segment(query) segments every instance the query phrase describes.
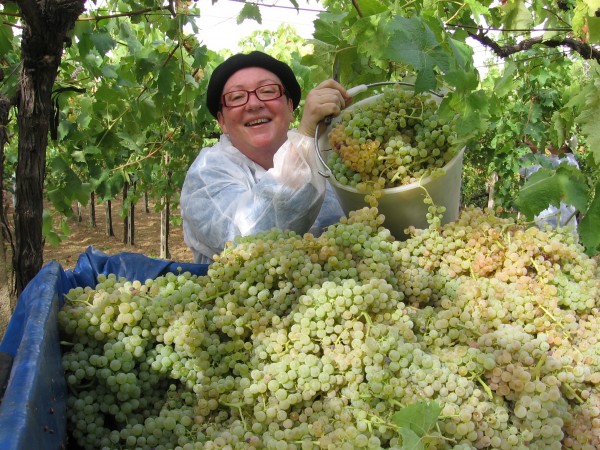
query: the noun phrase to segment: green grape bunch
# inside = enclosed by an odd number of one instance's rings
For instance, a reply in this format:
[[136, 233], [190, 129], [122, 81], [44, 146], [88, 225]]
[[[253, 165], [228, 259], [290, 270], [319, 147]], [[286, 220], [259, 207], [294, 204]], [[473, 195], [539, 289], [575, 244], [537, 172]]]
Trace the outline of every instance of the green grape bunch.
[[216, 257], [203, 276], [181, 271], [145, 280], [128, 280], [115, 274], [99, 275], [96, 287], [78, 287], [68, 292], [58, 318], [68, 395], [66, 420], [72, 448], [90, 449], [197, 450], [407, 450], [588, 450], [600, 448], [600, 268], [568, 230], [538, 229], [493, 210], [464, 207], [457, 221], [424, 229], [411, 229], [407, 241], [394, 240], [377, 208], [367, 207], [352, 212], [318, 236], [276, 229], [239, 238]]
[[327, 136], [332, 149], [327, 162], [336, 180], [341, 184], [367, 191], [374, 189], [399, 187], [420, 181], [425, 177], [434, 175], [444, 167], [460, 150], [455, 127], [458, 116], [448, 117], [438, 113], [438, 103], [432, 93], [416, 93], [401, 86], [386, 87], [381, 94], [358, 103], [354, 107], [344, 111]]

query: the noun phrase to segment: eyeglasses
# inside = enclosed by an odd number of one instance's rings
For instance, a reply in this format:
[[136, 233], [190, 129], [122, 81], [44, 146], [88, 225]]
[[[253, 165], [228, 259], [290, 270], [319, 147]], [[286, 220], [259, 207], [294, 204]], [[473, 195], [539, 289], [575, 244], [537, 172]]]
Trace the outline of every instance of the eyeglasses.
[[225, 107], [239, 107], [245, 105], [249, 100], [250, 94], [254, 94], [260, 101], [271, 101], [279, 98], [285, 93], [283, 86], [279, 84], [269, 84], [258, 87], [257, 89], [251, 91], [243, 90], [237, 90], [228, 92], [222, 95], [222, 102]]

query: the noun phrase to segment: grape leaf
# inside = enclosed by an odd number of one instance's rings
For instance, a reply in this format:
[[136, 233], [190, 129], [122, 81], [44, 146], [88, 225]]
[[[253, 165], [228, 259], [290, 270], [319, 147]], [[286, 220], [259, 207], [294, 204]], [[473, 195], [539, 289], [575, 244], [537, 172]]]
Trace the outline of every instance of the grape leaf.
[[44, 236], [45, 242], [51, 245], [59, 245], [62, 239], [59, 234], [55, 231], [53, 227], [54, 223], [54, 218], [50, 211], [44, 208], [42, 215], [42, 235]]
[[6, 25], [0, 25], [0, 54], [4, 55], [7, 54], [13, 50], [12, 41], [14, 35], [13, 35], [11, 27]]
[[400, 428], [406, 428], [411, 430], [419, 436], [422, 436], [429, 432], [435, 425], [438, 419], [441, 409], [440, 405], [435, 402], [424, 402], [424, 401], [405, 406], [400, 410], [393, 414], [392, 421]]
[[129, 149], [133, 151], [140, 151], [140, 143], [136, 139], [136, 137], [139, 141], [140, 137], [138, 136], [133, 136], [128, 133], [124, 132], [117, 132], [116, 134], [119, 136], [121, 145], [125, 148]]
[[249, 19], [255, 20], [258, 24], [262, 24], [262, 17], [258, 5], [250, 3], [245, 3], [237, 18], [237, 24], [241, 24], [244, 20]]
[[473, 62], [473, 53], [472, 48], [468, 45], [450, 38], [449, 43], [449, 47], [452, 52], [454, 59], [449, 69], [445, 71], [444, 77], [446, 81], [459, 90], [466, 92], [470, 92], [477, 88], [479, 81], [479, 73], [475, 68]]
[[119, 75], [117, 68], [116, 68], [111, 64], [103, 64], [101, 68], [101, 72], [103, 76], [109, 79], [117, 79]]
[[530, 220], [550, 205], [559, 206], [561, 201], [574, 206], [580, 211], [584, 211], [587, 207], [587, 185], [581, 172], [574, 166], [566, 164], [562, 164], [554, 170], [542, 168], [530, 176], [516, 198], [515, 203], [526, 216]]
[[157, 86], [160, 93], [166, 96], [168, 96], [170, 92], [173, 87], [175, 75], [174, 74], [174, 68], [172, 64], [167, 64], [160, 69], [157, 81]]
[[600, 86], [600, 79], [598, 79], [589, 83], [582, 91], [582, 95], [578, 97], [579, 102], [584, 102], [582, 110], [577, 119], [581, 126], [582, 133], [586, 136], [588, 147], [593, 156], [596, 163], [600, 165], [600, 128], [598, 125], [598, 117], [600, 113], [600, 99], [597, 93]]
[[344, 42], [343, 29], [340, 25], [341, 21], [346, 17], [346, 14], [321, 13], [317, 19], [314, 22], [315, 31], [313, 35], [314, 39], [318, 40], [336, 47], [340, 42]]
[[402, 438], [402, 450], [426, 450], [422, 442], [422, 438], [409, 428], [401, 428], [399, 431]]
[[598, 223], [600, 223], [600, 182], [598, 182], [595, 189], [595, 196], [580, 223], [578, 227], [579, 236], [582, 243], [586, 249], [586, 253], [593, 255], [600, 251], [600, 234], [598, 231]]
[[514, 90], [514, 83], [515, 73], [517, 72], [518, 68], [517, 64], [512, 60], [508, 60], [505, 65], [504, 70], [502, 76], [496, 80], [494, 87], [494, 93], [498, 96], [502, 97], [513, 92]]
[[588, 17], [588, 32], [589, 42], [593, 44], [600, 44], [600, 17]]
[[414, 89], [418, 92], [436, 88], [434, 67], [447, 65], [447, 55], [440, 50], [440, 45], [434, 33], [424, 20], [418, 17], [406, 18], [397, 16], [386, 26], [386, 31], [389, 37], [389, 42], [383, 52], [384, 56], [393, 61], [411, 65], [417, 73], [417, 82]]
[[417, 72], [417, 76], [415, 82], [415, 92], [423, 92], [434, 89], [436, 88], [437, 84], [434, 71], [432, 66], [428, 66], [427, 61], [424, 61], [422, 68]]
[[[465, 142], [474, 139], [479, 139], [487, 128], [490, 115], [490, 101], [492, 100], [486, 92], [479, 90], [467, 94], [461, 93], [447, 97], [445, 101], [440, 105], [440, 111], [446, 114], [450, 114], [454, 111], [458, 111], [460, 115], [460, 126], [456, 128], [460, 142]], [[448, 106], [447, 101], [451, 102]]]
[[191, 53], [193, 57], [193, 62], [191, 65], [192, 68], [200, 68], [204, 67], [208, 64], [209, 58], [207, 51], [205, 46], [199, 46], [194, 49]]
[[526, 2], [522, 0], [511, 0], [513, 1], [508, 1], [503, 4], [506, 28], [511, 29], [526, 29], [531, 27], [533, 21], [531, 12], [526, 4]]
[[92, 42], [94, 46], [97, 50], [100, 55], [104, 55], [115, 47], [116, 42], [111, 35], [106, 32], [102, 30], [97, 30], [97, 31], [89, 35]]
[[581, 37], [590, 39], [590, 44], [598, 43], [598, 40], [592, 40], [592, 38], [597, 39], [599, 34], [597, 28], [599, 24], [596, 17], [594, 16], [596, 11], [599, 7], [597, 0], [584, 0], [576, 2], [573, 12], [572, 25], [572, 29], [575, 35]]
[[382, 2], [378, 0], [361, 0], [360, 5], [360, 10], [363, 17], [367, 16], [381, 13], [388, 10], [389, 6], [386, 5]]

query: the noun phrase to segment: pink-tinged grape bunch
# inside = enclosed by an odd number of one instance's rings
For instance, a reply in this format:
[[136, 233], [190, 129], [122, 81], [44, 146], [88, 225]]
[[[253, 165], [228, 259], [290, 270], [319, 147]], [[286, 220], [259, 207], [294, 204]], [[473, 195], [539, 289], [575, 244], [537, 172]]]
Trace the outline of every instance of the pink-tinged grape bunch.
[[438, 104], [434, 93], [417, 93], [402, 86], [386, 87], [381, 94], [372, 97], [344, 111], [328, 133], [329, 142], [333, 151], [329, 154], [327, 162], [335, 178], [339, 183], [367, 191], [402, 186], [416, 182], [441, 170], [460, 151], [455, 128], [456, 116], [447, 117], [438, 113]]
[[600, 448], [600, 275], [597, 260], [587, 257], [570, 232], [533, 229], [490, 210], [466, 208], [455, 222], [412, 232], [407, 241], [394, 241], [376, 207], [355, 211], [317, 237], [275, 230], [242, 238], [225, 249], [202, 277], [180, 272], [146, 280], [130, 281], [112, 275], [100, 276], [98, 286], [71, 290], [58, 317], [64, 349], [63, 363], [69, 388], [68, 430], [79, 449], [272, 449], [276, 450], [369, 449], [561, 449], [588, 450]]

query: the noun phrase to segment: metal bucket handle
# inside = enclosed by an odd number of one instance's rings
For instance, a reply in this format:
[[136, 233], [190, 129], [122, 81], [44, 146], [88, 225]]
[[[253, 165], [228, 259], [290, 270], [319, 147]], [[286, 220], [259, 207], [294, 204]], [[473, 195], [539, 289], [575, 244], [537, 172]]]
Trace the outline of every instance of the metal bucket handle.
[[[318, 170], [319, 174], [327, 178], [332, 175], [332, 171], [324, 160], [319, 148], [319, 137], [320, 125], [323, 124], [329, 126], [334, 116], [328, 116], [318, 123], [315, 132], [314, 140], [316, 153], [319, 160], [323, 166], [327, 169], [328, 173], [324, 173], [322, 170]], [[414, 87], [414, 83], [391, 81], [384, 82], [378, 82], [367, 84], [362, 84], [351, 88], [346, 91], [352, 97], [365, 91], [370, 88], [385, 85], [401, 85]], [[432, 91], [428, 91], [436, 96], [443, 97], [443, 94]]]

